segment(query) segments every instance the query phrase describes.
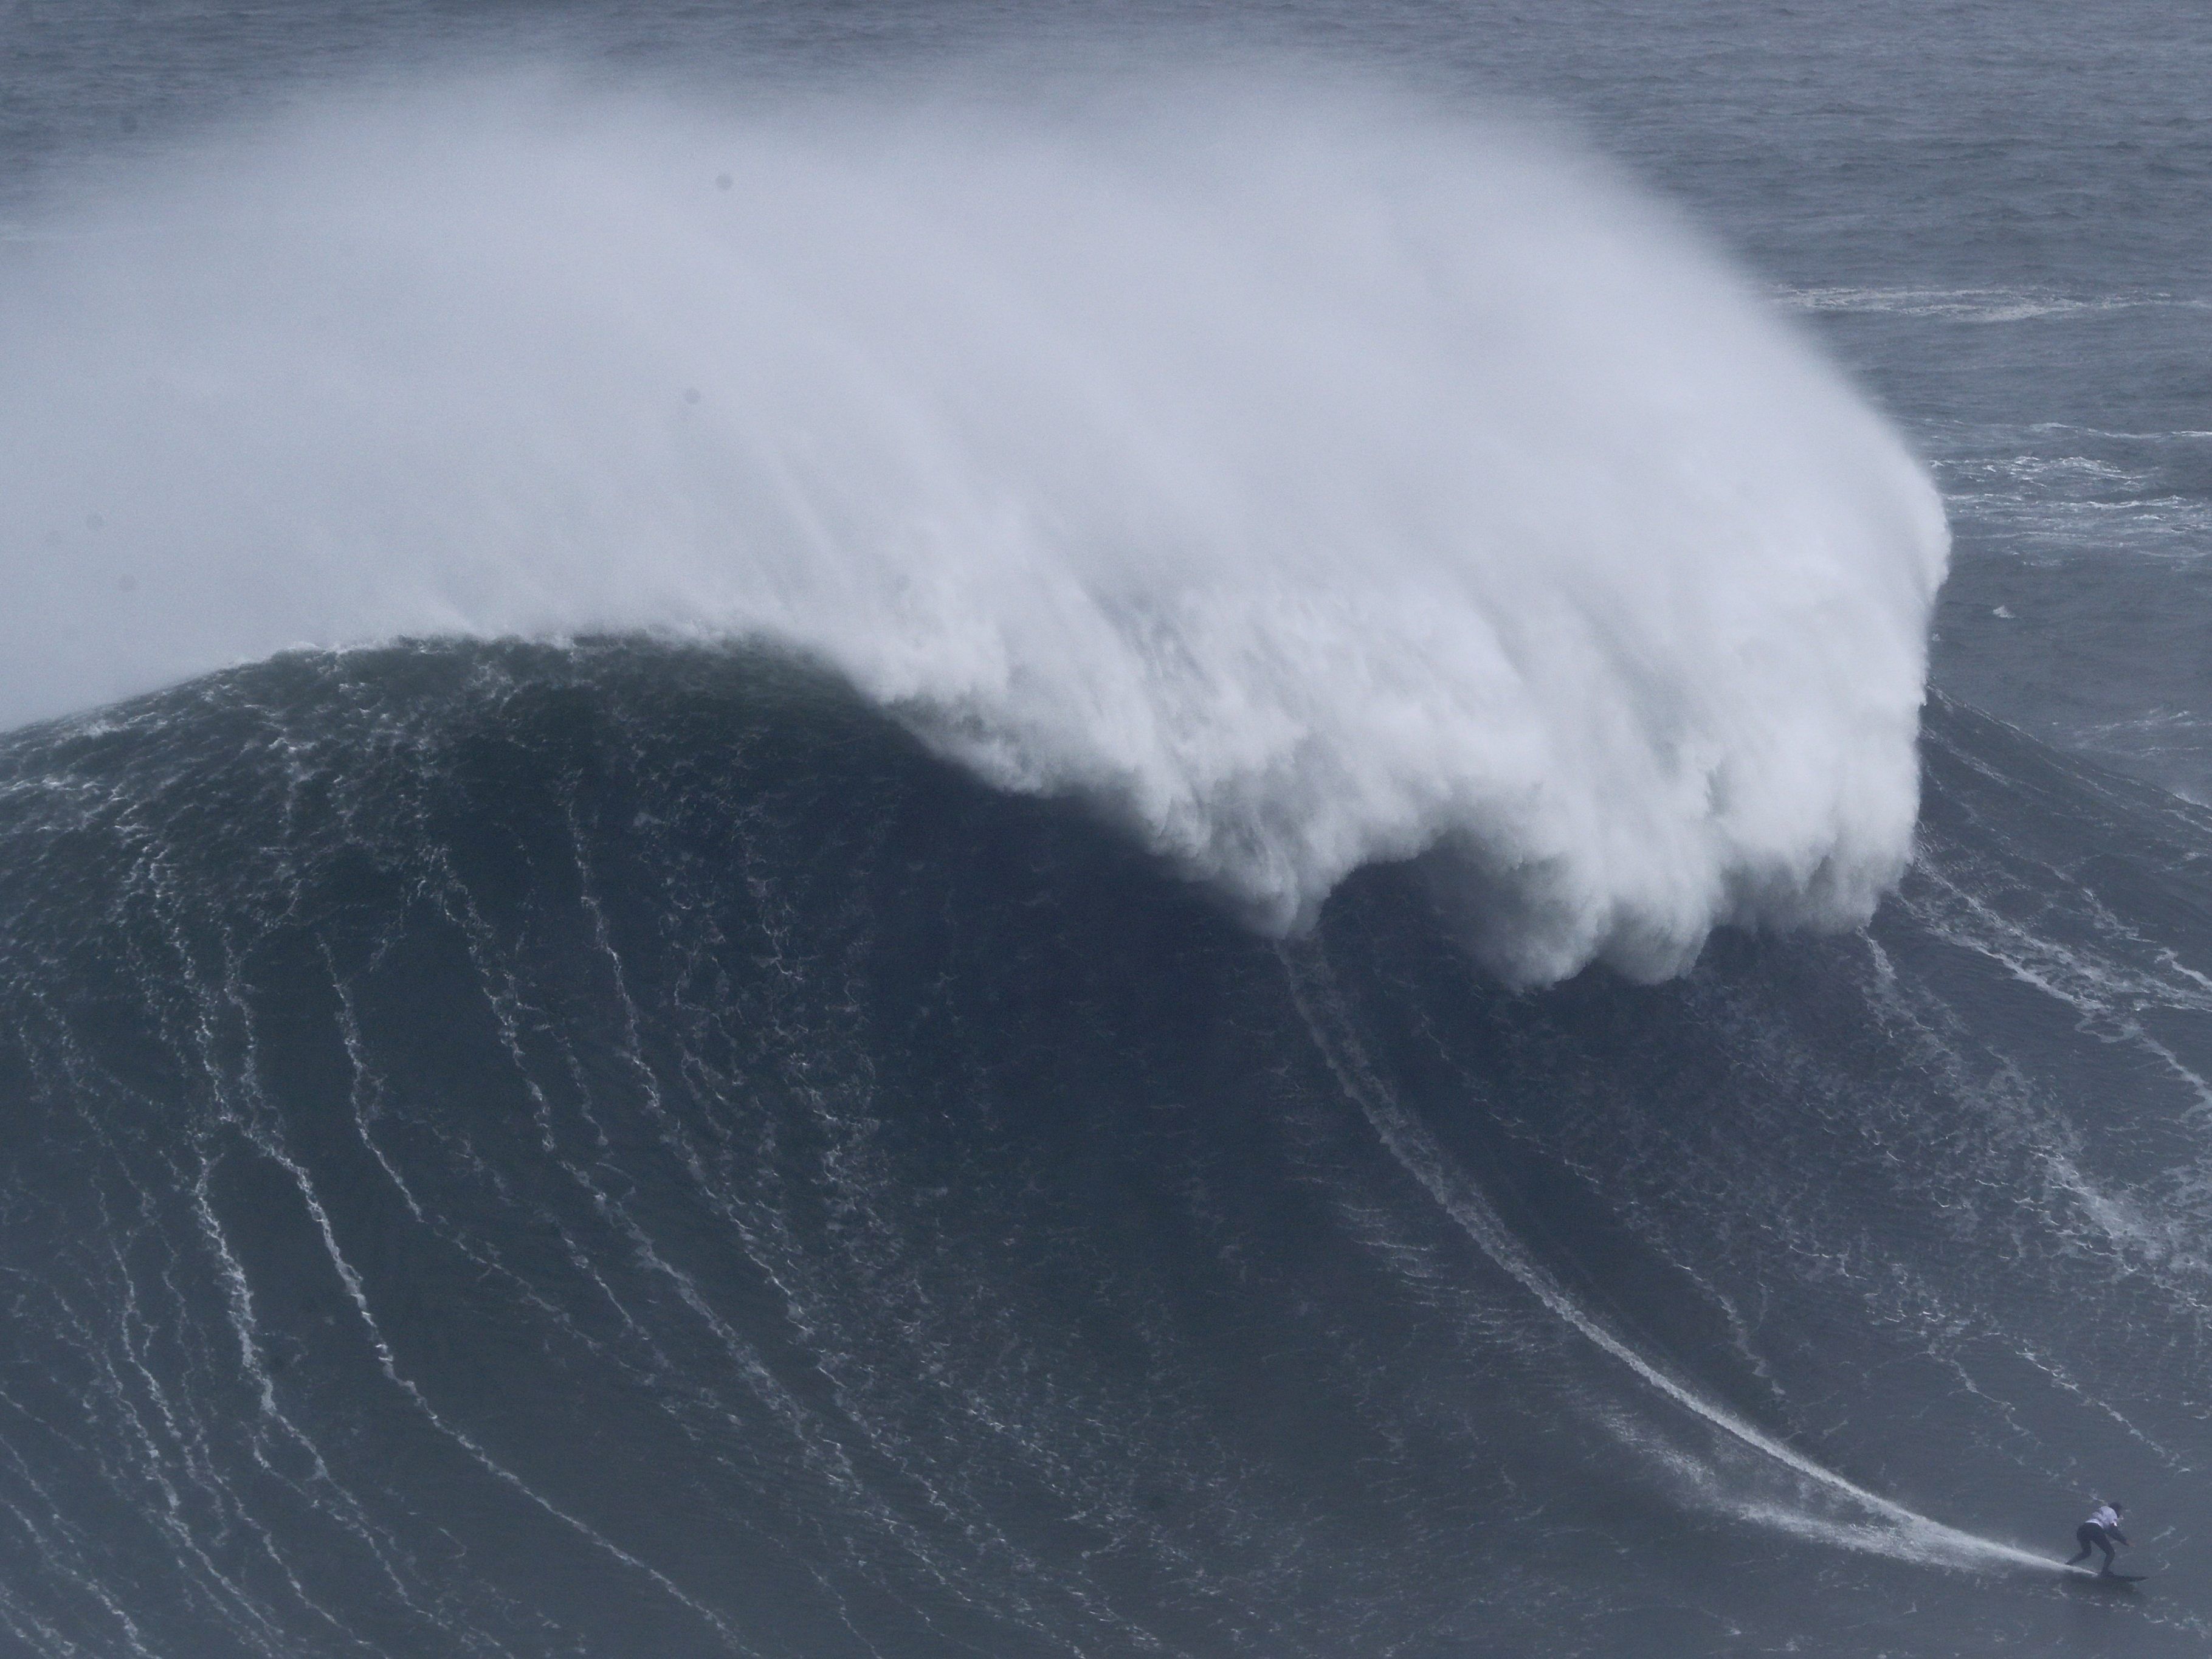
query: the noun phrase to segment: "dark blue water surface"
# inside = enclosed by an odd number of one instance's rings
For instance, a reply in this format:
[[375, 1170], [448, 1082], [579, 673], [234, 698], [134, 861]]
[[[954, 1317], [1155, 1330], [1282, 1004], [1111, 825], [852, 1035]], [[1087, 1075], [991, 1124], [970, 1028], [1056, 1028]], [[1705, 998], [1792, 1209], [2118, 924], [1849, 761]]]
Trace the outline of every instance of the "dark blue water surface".
[[[2202, 815], [2078, 768], [1960, 708], [1935, 711], [1923, 862], [1867, 934], [1723, 941], [1686, 979], [1638, 989], [1597, 972], [1534, 996], [1488, 986], [1441, 927], [1417, 866], [1355, 877], [1310, 939], [1271, 945], [1069, 806], [993, 794], [814, 674], [772, 659], [609, 646], [454, 647], [287, 659], [9, 743], [0, 760], [0, 1084], [9, 1096], [2, 1623], [22, 1650], [180, 1653], [1950, 1653], [2094, 1639], [2097, 1652], [2195, 1652], [2207, 1628], [2191, 1518], [2212, 1322], [2202, 1120], [2212, 1044]], [[2132, 1498], [2157, 1588], [2116, 1601], [2046, 1565], [2095, 1486]]]

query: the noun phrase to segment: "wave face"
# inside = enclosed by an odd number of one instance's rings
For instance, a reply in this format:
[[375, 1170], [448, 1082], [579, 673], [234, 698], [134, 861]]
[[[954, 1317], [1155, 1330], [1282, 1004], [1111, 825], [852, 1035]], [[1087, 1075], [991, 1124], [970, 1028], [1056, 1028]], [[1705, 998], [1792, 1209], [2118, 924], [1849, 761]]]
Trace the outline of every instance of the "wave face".
[[1640, 976], [1678, 970], [1717, 921], [1856, 925], [1907, 855], [1928, 617], [1947, 550], [1941, 509], [1918, 467], [1836, 374], [1665, 215], [1557, 144], [1340, 76], [1244, 64], [1166, 85], [1054, 75], [1037, 100], [915, 88], [874, 98], [761, 90], [710, 111], [555, 85], [502, 83], [329, 106], [164, 167], [137, 197], [52, 222], [10, 253], [0, 326], [15, 392], [0, 412], [0, 565], [18, 599], [0, 617], [0, 719], [51, 715], [300, 644], [628, 630], [775, 641], [817, 658], [994, 783], [1085, 797], [1271, 931], [1295, 930], [1362, 864], [1425, 854], [1478, 955], [1513, 981], [1552, 980], [1598, 957]]
[[[1340, 887], [1308, 936], [1271, 942], [1077, 804], [993, 791], [830, 676], [780, 656], [611, 641], [298, 653], [0, 742], [0, 1626], [36, 1654], [1296, 1655], [1429, 1652], [1656, 1653], [2056, 1650], [2086, 1613], [2050, 1566], [2093, 1490], [2126, 1497], [2146, 1547], [2185, 1565], [2212, 1326], [2201, 1116], [2212, 1105], [2205, 818], [1944, 703], [1932, 710], [1921, 858], [1868, 930], [1849, 937], [1722, 935], [1684, 977], [1643, 987], [1601, 972], [1516, 994], [1480, 972], [1419, 865], [1370, 866]], [[2129, 1653], [2201, 1652], [2207, 1606], [2185, 1573], [2096, 1617]]]

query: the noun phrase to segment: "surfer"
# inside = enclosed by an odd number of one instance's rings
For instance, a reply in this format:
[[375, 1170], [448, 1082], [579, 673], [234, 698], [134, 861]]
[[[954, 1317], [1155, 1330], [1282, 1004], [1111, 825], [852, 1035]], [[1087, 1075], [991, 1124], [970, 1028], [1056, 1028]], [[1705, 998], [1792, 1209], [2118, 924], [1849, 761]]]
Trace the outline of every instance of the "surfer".
[[2094, 1550], [2102, 1551], [2104, 1560], [2100, 1572], [2109, 1575], [2113, 1571], [2114, 1541], [2125, 1547], [2129, 1541], [2120, 1529], [2120, 1518], [2124, 1511], [2124, 1505], [2100, 1502], [2091, 1516], [2076, 1528], [2075, 1537], [2080, 1551], [2065, 1564], [2069, 1566], [2085, 1562]]

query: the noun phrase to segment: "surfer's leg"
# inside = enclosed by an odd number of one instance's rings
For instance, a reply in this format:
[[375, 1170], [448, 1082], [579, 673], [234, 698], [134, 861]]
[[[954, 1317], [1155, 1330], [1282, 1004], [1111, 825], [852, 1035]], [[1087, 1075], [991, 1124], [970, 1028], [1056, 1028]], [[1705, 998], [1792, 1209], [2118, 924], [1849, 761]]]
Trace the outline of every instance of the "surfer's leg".
[[2070, 1566], [2085, 1562], [2093, 1552], [2096, 1540], [2094, 1531], [2090, 1526], [2085, 1524], [2077, 1528], [2075, 1537], [2080, 1549], [2064, 1564]]
[[2100, 1570], [2101, 1573], [2110, 1573], [2112, 1570], [2115, 1556], [2115, 1553], [2110, 1541], [2100, 1533], [2096, 1540], [2097, 1547], [2102, 1552], [2103, 1562]]

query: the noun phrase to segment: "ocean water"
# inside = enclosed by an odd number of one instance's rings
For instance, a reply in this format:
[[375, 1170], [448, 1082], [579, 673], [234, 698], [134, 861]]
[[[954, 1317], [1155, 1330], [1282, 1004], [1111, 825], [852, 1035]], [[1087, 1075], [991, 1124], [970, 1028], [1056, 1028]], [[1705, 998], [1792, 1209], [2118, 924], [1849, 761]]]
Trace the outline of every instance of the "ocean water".
[[[2193, 1528], [2212, 1318], [2212, 321], [2209, 33], [2179, 8], [1676, 6], [1127, 8], [29, 4], [0, 19], [0, 1644], [27, 1654], [1210, 1655], [2200, 1653], [2212, 1618]], [[2095, 1498], [2126, 1502], [2140, 1589], [2060, 1570]]]

